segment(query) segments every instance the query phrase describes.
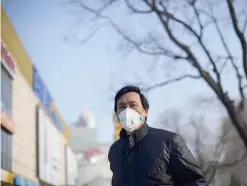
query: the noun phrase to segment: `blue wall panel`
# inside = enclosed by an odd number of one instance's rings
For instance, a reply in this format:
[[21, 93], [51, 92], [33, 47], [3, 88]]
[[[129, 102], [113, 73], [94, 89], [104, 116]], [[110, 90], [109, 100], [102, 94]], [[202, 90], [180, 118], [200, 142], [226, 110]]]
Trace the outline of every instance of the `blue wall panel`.
[[36, 68], [33, 65], [33, 89], [37, 97], [38, 97], [46, 111], [47, 111], [48, 115], [54, 122], [57, 128], [61, 131], [62, 131], [62, 124], [57, 115], [51, 108], [52, 98], [49, 92], [41, 78], [41, 77], [38, 72]]

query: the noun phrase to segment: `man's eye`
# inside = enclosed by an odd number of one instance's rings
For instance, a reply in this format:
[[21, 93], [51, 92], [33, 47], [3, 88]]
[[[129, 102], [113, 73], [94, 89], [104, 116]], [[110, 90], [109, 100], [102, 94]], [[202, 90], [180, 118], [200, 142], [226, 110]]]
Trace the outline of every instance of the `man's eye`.
[[134, 108], [138, 106], [137, 104], [132, 104], [131, 107]]

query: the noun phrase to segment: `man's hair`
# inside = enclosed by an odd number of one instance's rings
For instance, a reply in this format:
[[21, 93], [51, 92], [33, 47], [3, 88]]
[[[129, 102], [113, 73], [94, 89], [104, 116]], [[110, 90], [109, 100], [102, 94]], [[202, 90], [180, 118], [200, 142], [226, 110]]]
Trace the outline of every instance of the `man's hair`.
[[126, 94], [130, 92], [134, 92], [140, 95], [141, 102], [143, 107], [145, 110], [149, 110], [149, 104], [147, 99], [143, 94], [140, 88], [136, 86], [130, 85], [126, 85], [128, 86], [125, 86], [118, 91], [115, 96], [114, 101], [115, 99], [114, 106], [114, 111], [117, 112], [117, 102], [121, 96], [122, 97], [125, 93]]

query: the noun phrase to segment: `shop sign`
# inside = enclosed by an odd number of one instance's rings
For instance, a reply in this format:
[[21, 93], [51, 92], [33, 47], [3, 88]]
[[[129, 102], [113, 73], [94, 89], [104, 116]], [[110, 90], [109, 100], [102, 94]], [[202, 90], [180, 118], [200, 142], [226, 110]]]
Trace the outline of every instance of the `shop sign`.
[[40, 184], [29, 179], [25, 178], [21, 176], [16, 176], [14, 179], [14, 185], [17, 186], [40, 186]]
[[1, 181], [4, 181], [5, 177], [5, 173], [4, 170], [1, 170]]
[[3, 64], [12, 76], [14, 75], [16, 66], [15, 63], [10, 55], [10, 54], [7, 49], [2, 43], [1, 45], [1, 54], [2, 62]]
[[59, 131], [63, 130], [62, 129], [62, 125], [61, 122], [58, 117], [56, 111], [55, 113], [52, 107], [52, 98], [49, 92], [41, 78], [38, 72], [34, 66], [33, 68], [33, 89], [37, 97], [38, 97], [46, 111], [48, 115], [52, 120], [55, 124]]
[[1, 169], [0, 168], [1, 172], [1, 181], [8, 183], [11, 183], [9, 184], [13, 183], [14, 178], [14, 174], [5, 170]]

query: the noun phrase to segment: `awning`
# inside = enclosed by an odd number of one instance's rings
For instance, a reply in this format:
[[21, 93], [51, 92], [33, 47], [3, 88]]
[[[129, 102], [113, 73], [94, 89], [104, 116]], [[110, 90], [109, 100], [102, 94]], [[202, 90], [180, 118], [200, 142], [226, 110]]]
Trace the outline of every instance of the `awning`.
[[29, 179], [25, 178], [21, 176], [16, 176], [14, 180], [14, 185], [17, 186], [40, 186], [40, 184]]
[[6, 113], [1, 111], [0, 114], [0, 124], [4, 126], [9, 132], [14, 133], [15, 131], [15, 124], [12, 118], [7, 115]]

